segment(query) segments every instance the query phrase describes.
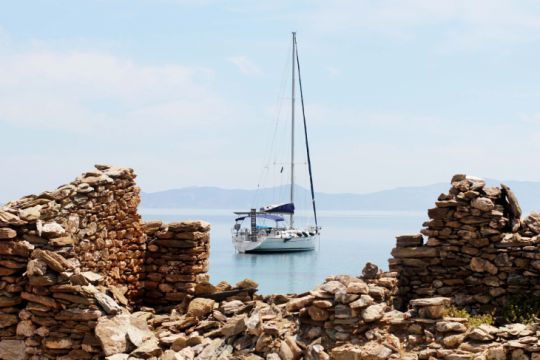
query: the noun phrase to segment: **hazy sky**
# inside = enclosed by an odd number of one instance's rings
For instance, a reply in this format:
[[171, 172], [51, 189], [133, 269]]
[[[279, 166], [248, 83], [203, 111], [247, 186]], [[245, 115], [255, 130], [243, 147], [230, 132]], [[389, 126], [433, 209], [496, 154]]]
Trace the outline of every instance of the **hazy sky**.
[[[406, 0], [346, 1], [209, 1], [171, 0], [65, 1], [4, 1], [0, 6], [0, 133], [2, 145], [0, 187], [0, 201], [64, 184], [96, 163], [109, 163], [136, 168], [142, 190], [151, 191], [194, 185], [212, 185], [231, 188], [252, 188], [257, 185], [277, 117], [282, 125], [288, 121], [288, 67], [291, 30], [297, 30], [317, 190], [328, 192], [367, 192], [394, 187], [448, 181], [453, 173], [462, 172], [499, 179], [540, 180], [538, 161], [540, 150], [540, 1], [465, 0], [461, 1]], [[287, 144], [287, 134], [278, 134], [277, 144]]]

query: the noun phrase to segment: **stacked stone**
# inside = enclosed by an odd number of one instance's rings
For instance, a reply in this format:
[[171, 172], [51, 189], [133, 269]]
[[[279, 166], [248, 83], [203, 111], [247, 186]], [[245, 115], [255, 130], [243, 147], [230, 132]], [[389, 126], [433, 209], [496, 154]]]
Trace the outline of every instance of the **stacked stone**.
[[190, 298], [195, 292], [196, 285], [208, 281], [209, 235], [210, 225], [202, 221], [193, 221], [173, 222], [169, 224], [164, 224], [158, 220], [145, 223], [145, 230], [148, 237], [146, 259], [145, 301], [149, 304], [161, 304], [173, 302], [181, 302]]
[[24, 305], [21, 295], [26, 283], [26, 278], [22, 276], [26, 269], [26, 264], [31, 253], [34, 247], [26, 241], [17, 241], [17, 232], [18, 228], [26, 223], [15, 214], [5, 211], [0, 208], [0, 338], [5, 339], [15, 339], [18, 320], [17, 314]]
[[[329, 277], [323, 284], [306, 295], [290, 301], [287, 305], [287, 310], [291, 312], [299, 311], [302, 336], [311, 341], [322, 336], [328, 344], [347, 341], [358, 341], [366, 338], [366, 332], [373, 328], [379, 327], [386, 311], [390, 309], [392, 298], [395, 293], [397, 281], [395, 273], [378, 273], [378, 269], [370, 264], [364, 271], [364, 277], [355, 277], [346, 275]], [[370, 272], [370, 268], [376, 270]]]
[[[429, 296], [452, 296], [457, 305], [465, 306], [474, 311], [489, 312], [502, 307], [508, 294], [540, 293], [540, 283], [537, 279], [540, 274], [540, 255], [535, 244], [540, 242], [540, 215], [533, 214], [523, 221], [520, 220], [521, 210], [513, 192], [504, 184], [501, 188], [485, 186], [484, 180], [464, 175], [455, 175], [452, 179], [452, 186], [448, 194], [440, 194], [435, 208], [427, 210], [430, 220], [425, 223], [421, 234], [397, 236], [397, 246], [391, 251], [394, 258], [390, 260], [390, 269], [399, 273], [401, 308], [410, 299]], [[422, 234], [428, 238], [424, 245]]]
[[142, 289], [141, 277], [144, 270], [145, 237], [137, 208], [140, 201], [139, 190], [134, 181], [135, 175], [132, 169], [111, 167], [106, 165], [96, 165], [95, 171], [85, 173], [69, 184], [60, 187], [54, 191], [26, 197], [6, 204], [4, 211], [17, 215], [24, 224], [17, 229], [17, 240], [25, 240], [37, 247], [54, 251], [67, 257], [77, 257], [80, 262], [82, 271], [92, 271], [103, 275], [102, 284], [111, 287], [118, 287], [121, 292], [125, 293], [130, 301], [135, 301], [140, 297]]
[[37, 249], [32, 252], [27, 268], [28, 283], [20, 297], [26, 301], [26, 306], [19, 314], [19, 320], [15, 334], [20, 337], [26, 354], [32, 359], [87, 359], [99, 357], [101, 353], [101, 349], [94, 335], [94, 329], [99, 318], [107, 314], [116, 314], [122, 310], [115, 300], [94, 286], [102, 277], [92, 272], [81, 272], [78, 261], [74, 258], [67, 259], [55, 252], [47, 250]]

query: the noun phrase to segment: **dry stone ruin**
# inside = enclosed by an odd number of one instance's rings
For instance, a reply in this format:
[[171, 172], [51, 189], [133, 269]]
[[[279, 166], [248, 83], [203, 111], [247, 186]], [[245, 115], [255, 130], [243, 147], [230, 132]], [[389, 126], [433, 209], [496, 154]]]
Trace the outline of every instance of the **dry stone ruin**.
[[536, 250], [540, 235], [540, 214], [532, 213], [523, 220], [517, 199], [508, 187], [490, 188], [480, 179], [463, 175], [454, 176], [449, 193], [440, 196], [420, 234], [398, 236], [388, 272], [382, 272], [374, 264], [367, 264], [361, 275], [330, 275], [323, 284], [304, 294], [262, 296], [256, 294], [257, 284], [248, 278], [233, 286], [223, 281], [213, 286], [209, 281], [210, 225], [203, 221], [182, 221], [165, 224], [160, 221], [142, 222], [137, 210], [140, 200], [133, 170], [97, 164], [96, 169], [53, 191], [28, 196], [0, 207], [0, 359], [14, 360], [137, 359], [190, 360], [226, 359], [275, 360], [435, 359], [511, 359], [515, 360], [540, 359], [540, 331], [536, 319], [526, 324], [499, 323], [474, 319], [476, 312], [497, 315], [497, 311], [514, 295], [539, 296], [540, 254]]
[[195, 283], [207, 280], [209, 225], [203, 222], [180, 222], [164, 225], [159, 222], [143, 224], [137, 210], [140, 199], [133, 169], [97, 165], [96, 170], [82, 174], [74, 181], [55, 190], [9, 202], [0, 209], [0, 337], [0, 358], [20, 358], [24, 355], [50, 358], [70, 354], [70, 358], [83, 359], [89, 354], [101, 354], [100, 345], [93, 333], [99, 317], [121, 312], [121, 306], [130, 307], [144, 302], [155, 303], [179, 301], [194, 293]]
[[487, 313], [495, 312], [503, 307], [510, 297], [517, 295], [540, 296], [540, 214], [535, 212], [522, 219], [520, 206], [514, 194], [507, 186], [495, 187], [486, 187], [483, 179], [462, 175], [455, 175], [451, 181], [451, 187], [448, 194], [441, 194], [434, 208], [428, 210], [429, 221], [425, 222], [421, 234], [397, 236], [397, 245], [392, 254], [394, 258], [390, 260], [390, 269], [399, 273], [399, 290], [401, 304], [406, 304], [408, 300], [421, 297], [442, 296], [452, 297], [458, 306], [465, 307], [474, 312]]

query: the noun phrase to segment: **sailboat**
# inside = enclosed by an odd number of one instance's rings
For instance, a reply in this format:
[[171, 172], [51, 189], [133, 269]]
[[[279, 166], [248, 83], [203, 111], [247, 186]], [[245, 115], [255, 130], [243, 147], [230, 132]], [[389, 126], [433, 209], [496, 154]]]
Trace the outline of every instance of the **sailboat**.
[[[302, 86], [296, 38], [296, 33], [292, 32], [292, 68], [291, 127], [290, 198], [288, 203], [264, 206], [257, 210], [253, 208], [249, 211], [243, 211], [233, 212], [237, 215], [232, 232], [232, 240], [237, 252], [244, 253], [285, 252], [308, 251], [314, 250], [321, 230], [318, 225], [310, 155]], [[295, 197], [295, 105], [295, 99], [296, 69], [298, 73], [298, 83], [300, 92], [306, 150], [310, 184], [312, 206], [314, 218], [314, 224], [303, 227], [295, 227], [294, 219], [295, 207], [294, 203]], [[249, 220], [247, 226], [243, 226], [245, 220]], [[272, 225], [266, 225], [269, 220]], [[288, 217], [288, 224], [284, 218]]]

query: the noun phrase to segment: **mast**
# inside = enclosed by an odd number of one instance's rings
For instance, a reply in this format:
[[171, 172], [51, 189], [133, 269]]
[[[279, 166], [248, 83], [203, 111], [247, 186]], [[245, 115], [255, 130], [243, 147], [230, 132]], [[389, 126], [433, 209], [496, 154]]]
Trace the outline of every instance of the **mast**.
[[[294, 204], [294, 159], [295, 161], [294, 153], [295, 147], [294, 136], [295, 114], [295, 69], [296, 47], [296, 32], [292, 32], [292, 86], [291, 109], [291, 173], [290, 202]], [[293, 213], [290, 216], [290, 227], [292, 228], [294, 224]]]
[[298, 50], [296, 46], [296, 61], [298, 69], [299, 86], [300, 92], [301, 104], [303, 120], [305, 141], [307, 157], [309, 174], [311, 195], [312, 201], [312, 205], [315, 223], [318, 233], [318, 225], [316, 208], [314, 187], [313, 182], [312, 167], [309, 146], [307, 127], [305, 112], [304, 100], [302, 82], [301, 76], [300, 65], [298, 54]]

